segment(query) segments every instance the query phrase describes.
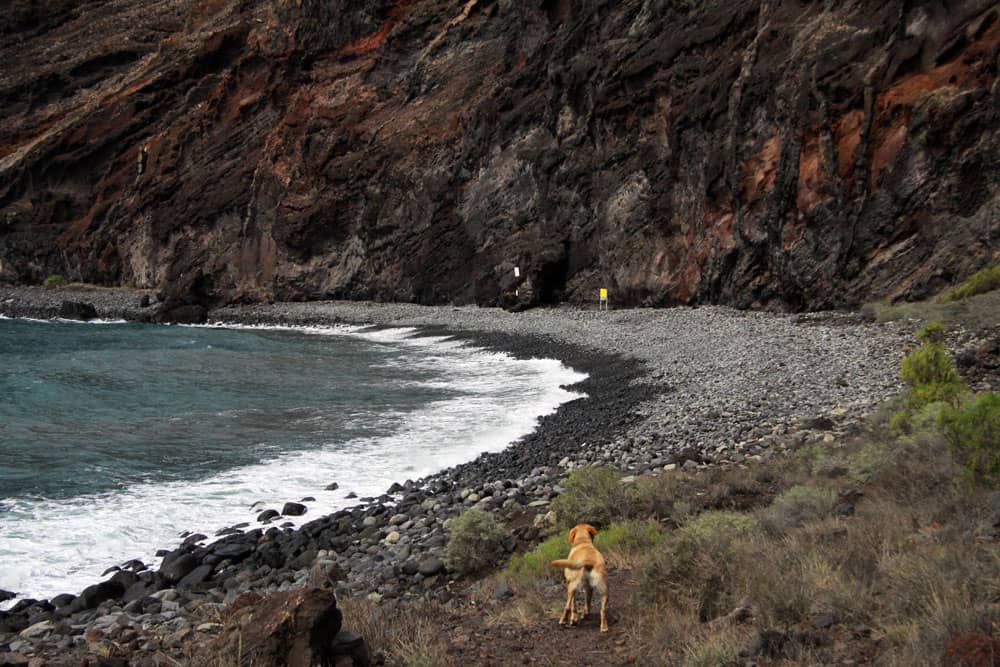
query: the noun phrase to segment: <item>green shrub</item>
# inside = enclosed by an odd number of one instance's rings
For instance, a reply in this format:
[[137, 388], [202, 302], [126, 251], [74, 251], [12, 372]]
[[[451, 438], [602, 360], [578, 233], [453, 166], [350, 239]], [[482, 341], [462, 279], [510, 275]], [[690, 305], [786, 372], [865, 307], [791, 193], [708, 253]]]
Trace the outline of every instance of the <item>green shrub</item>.
[[474, 572], [494, 563], [502, 549], [502, 544], [508, 533], [493, 514], [477, 510], [467, 510], [452, 520], [446, 554], [446, 562], [451, 570], [462, 573]]
[[975, 273], [964, 283], [949, 295], [949, 300], [956, 301], [994, 290], [1000, 289], [1000, 263], [995, 265], [985, 268]]
[[43, 287], [46, 289], [52, 289], [60, 287], [66, 284], [65, 278], [62, 275], [54, 274], [48, 276], [43, 283]]
[[581, 523], [589, 523], [599, 527], [609, 525], [613, 519], [627, 515], [628, 494], [620, 481], [620, 473], [612, 467], [585, 467], [572, 472], [567, 479], [562, 493], [552, 501], [551, 508], [555, 513], [558, 521], [562, 526], [571, 526]]
[[911, 387], [961, 384], [961, 379], [952, 362], [950, 355], [941, 342], [928, 342], [910, 353], [902, 360], [900, 378]]
[[943, 343], [945, 339], [946, 327], [942, 321], [937, 320], [929, 322], [916, 333], [917, 339], [922, 343], [926, 344], [939, 343]]
[[618, 515], [623, 516], [649, 516], [657, 518], [675, 517], [678, 512], [675, 499], [677, 495], [676, 482], [676, 475], [655, 477], [639, 477], [633, 485], [625, 489], [626, 504], [619, 508]]
[[643, 565], [640, 576], [641, 595], [649, 600], [657, 600], [674, 604], [686, 599], [697, 608], [700, 620], [709, 620], [730, 610], [734, 601], [730, 599], [740, 546], [756, 532], [758, 524], [752, 517], [734, 512], [705, 512], [668, 537]]
[[895, 450], [892, 446], [876, 443], [869, 443], [850, 457], [848, 464], [848, 473], [850, 478], [859, 482], [869, 482], [877, 473], [895, 460]]
[[956, 457], [963, 466], [968, 477], [974, 482], [1000, 479], [1000, 392], [984, 392], [972, 398], [959, 408], [950, 408], [943, 411], [940, 416], [941, 427]]
[[598, 532], [594, 540], [595, 546], [604, 553], [616, 550], [624, 553], [644, 551], [656, 546], [665, 539], [666, 535], [655, 520], [636, 521], [635, 519], [612, 524]]
[[778, 495], [764, 513], [767, 521], [772, 526], [780, 530], [791, 527], [796, 527], [808, 522], [827, 516], [832, 510], [837, 498], [835, 493], [829, 489], [813, 486], [797, 485]]
[[549, 565], [550, 561], [566, 557], [571, 548], [564, 533], [549, 538], [530, 551], [523, 554], [514, 554], [505, 570], [512, 579], [524, 581], [541, 578], [562, 572]]
[[715, 511], [701, 513], [677, 532], [684, 537], [705, 545], [726, 543], [737, 537], [750, 534], [756, 529], [758, 524], [753, 517], [737, 512]]
[[889, 422], [897, 432], [908, 433], [913, 430], [913, 417], [934, 403], [955, 404], [967, 390], [958, 373], [947, 350], [943, 345], [944, 327], [940, 322], [932, 322], [919, 331], [917, 335], [922, 342], [921, 347], [911, 352], [902, 360], [900, 377], [907, 385], [902, 398], [901, 408], [893, 416]]

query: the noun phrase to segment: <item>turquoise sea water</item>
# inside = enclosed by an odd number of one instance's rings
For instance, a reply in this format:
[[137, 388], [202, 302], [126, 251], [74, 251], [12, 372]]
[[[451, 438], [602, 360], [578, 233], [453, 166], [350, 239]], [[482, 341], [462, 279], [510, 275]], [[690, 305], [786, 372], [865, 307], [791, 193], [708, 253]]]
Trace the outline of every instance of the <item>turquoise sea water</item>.
[[[151, 561], [156, 548], [171, 545], [184, 530], [207, 532], [255, 517], [249, 506], [258, 502], [279, 508], [284, 501], [315, 497], [304, 520], [351, 503], [345, 493], [380, 494], [394, 481], [421, 476], [502, 447], [533, 428], [538, 418], [575, 396], [561, 387], [583, 377], [553, 360], [518, 360], [446, 340], [414, 336], [411, 330], [309, 329], [232, 329], [212, 327], [172, 327], [125, 323], [42, 322], [0, 319], [0, 588], [38, 597], [76, 590], [97, 580], [104, 568], [136, 556]], [[337, 491], [325, 490], [330, 481], [341, 485]]]

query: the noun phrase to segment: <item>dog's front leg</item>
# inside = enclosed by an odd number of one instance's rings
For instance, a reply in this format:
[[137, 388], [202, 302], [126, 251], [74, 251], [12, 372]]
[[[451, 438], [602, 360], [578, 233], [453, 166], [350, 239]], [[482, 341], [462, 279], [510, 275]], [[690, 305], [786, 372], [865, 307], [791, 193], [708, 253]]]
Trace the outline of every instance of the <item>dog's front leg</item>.
[[592, 597], [593, 591], [592, 587], [587, 586], [585, 592], [585, 602], [584, 611], [582, 617], [585, 618], [590, 615]]

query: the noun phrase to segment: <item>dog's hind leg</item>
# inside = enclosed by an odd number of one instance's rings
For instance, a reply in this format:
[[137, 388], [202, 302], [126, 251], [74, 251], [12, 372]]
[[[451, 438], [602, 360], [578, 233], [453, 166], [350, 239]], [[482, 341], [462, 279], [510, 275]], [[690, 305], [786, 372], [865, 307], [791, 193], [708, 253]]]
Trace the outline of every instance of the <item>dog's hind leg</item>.
[[567, 620], [571, 624], [575, 623], [574, 594], [575, 590], [572, 584], [568, 582], [567, 587], [567, 600], [562, 614], [559, 620], [560, 625], [566, 624]]
[[608, 595], [607, 590], [602, 591], [601, 602], [600, 618], [601, 622], [600, 631], [603, 632], [608, 632], [608, 629], [606, 613], [606, 609], [608, 601]]

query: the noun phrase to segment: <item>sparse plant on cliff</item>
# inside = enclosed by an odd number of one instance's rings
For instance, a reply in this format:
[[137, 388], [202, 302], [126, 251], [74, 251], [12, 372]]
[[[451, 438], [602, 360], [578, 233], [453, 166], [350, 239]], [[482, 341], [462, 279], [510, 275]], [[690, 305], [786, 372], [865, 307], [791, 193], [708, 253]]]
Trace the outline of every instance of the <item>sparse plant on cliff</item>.
[[493, 514], [473, 509], [463, 512], [451, 522], [451, 532], [446, 553], [446, 562], [451, 570], [462, 573], [474, 572], [494, 563], [502, 552], [503, 541], [509, 534]]
[[994, 290], [1000, 289], [1000, 264], [996, 264], [985, 268], [975, 273], [964, 283], [948, 295], [948, 300], [957, 301]]
[[627, 492], [620, 482], [620, 473], [613, 468], [599, 466], [581, 468], [572, 472], [565, 482], [565, 490], [553, 501], [551, 506], [560, 524], [570, 526], [580, 523], [590, 523], [599, 527], [610, 524], [613, 519], [624, 516], [627, 503]]
[[66, 285], [66, 279], [62, 275], [56, 274], [52, 274], [45, 279], [42, 286], [46, 289], [54, 289]]

